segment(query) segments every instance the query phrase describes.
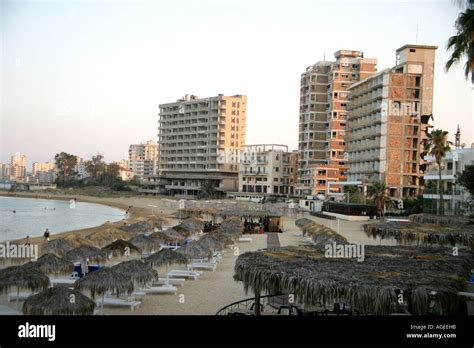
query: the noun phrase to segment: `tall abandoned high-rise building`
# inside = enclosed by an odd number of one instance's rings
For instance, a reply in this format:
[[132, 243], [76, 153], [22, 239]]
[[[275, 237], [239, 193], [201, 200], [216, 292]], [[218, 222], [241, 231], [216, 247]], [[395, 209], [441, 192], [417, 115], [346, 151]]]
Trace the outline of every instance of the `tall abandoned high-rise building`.
[[347, 148], [349, 159], [349, 181], [360, 181], [369, 184], [376, 181], [385, 183], [392, 198], [419, 195], [423, 186], [423, 179], [426, 163], [423, 158], [425, 154], [424, 143], [432, 114], [435, 52], [437, 46], [406, 45], [396, 50], [396, 65], [392, 68], [384, 70], [351, 86], [349, 90], [351, 92], [348, 123]]
[[377, 59], [365, 58], [362, 51], [340, 50], [335, 53], [336, 61], [321, 61], [307, 68], [301, 76], [299, 124], [299, 146], [298, 177], [295, 189], [295, 194], [300, 196], [305, 195], [326, 194], [332, 191], [339, 191], [340, 187], [336, 184], [330, 186], [329, 182], [333, 183], [346, 180], [348, 167], [345, 152], [345, 136], [347, 121], [348, 88], [354, 83], [373, 75], [376, 71]]

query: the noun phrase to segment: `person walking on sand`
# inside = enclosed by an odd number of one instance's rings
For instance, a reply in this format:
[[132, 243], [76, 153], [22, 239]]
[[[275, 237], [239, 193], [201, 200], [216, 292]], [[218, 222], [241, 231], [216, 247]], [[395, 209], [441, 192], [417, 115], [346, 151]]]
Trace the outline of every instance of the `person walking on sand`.
[[49, 242], [50, 238], [50, 233], [48, 228], [47, 227], [44, 233], [44, 240], [45, 242]]

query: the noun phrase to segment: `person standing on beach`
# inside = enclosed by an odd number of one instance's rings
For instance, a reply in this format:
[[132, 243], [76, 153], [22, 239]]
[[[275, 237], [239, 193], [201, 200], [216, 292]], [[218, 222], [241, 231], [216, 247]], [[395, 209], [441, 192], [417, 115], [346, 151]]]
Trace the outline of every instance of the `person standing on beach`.
[[25, 244], [26, 246], [30, 246], [30, 238], [28, 234], [26, 237]]
[[49, 242], [50, 238], [50, 233], [48, 228], [47, 227], [44, 233], [44, 240], [45, 242]]

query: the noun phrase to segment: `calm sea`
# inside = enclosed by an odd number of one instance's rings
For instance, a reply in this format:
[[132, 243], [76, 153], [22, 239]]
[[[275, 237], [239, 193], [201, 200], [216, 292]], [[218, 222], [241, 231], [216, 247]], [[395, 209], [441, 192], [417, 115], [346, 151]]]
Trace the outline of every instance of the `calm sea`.
[[47, 227], [51, 233], [56, 233], [73, 230], [92, 227], [100, 225], [107, 221], [117, 221], [124, 218], [124, 211], [120, 209], [93, 203], [77, 202], [73, 208], [69, 201], [7, 197], [0, 197], [0, 240], [8, 240], [26, 237], [28, 234], [30, 237], [37, 236], [42, 236]]

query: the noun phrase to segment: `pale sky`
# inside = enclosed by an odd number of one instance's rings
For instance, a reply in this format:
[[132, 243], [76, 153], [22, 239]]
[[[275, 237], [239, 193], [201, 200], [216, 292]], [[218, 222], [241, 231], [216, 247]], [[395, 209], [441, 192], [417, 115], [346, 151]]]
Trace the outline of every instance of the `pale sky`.
[[0, 162], [9, 162], [11, 153], [20, 152], [28, 155], [28, 162], [52, 160], [55, 153], [65, 151], [87, 158], [98, 152], [109, 161], [125, 158], [129, 144], [157, 139], [158, 104], [174, 101], [186, 93], [206, 97], [221, 93], [226, 95], [243, 94], [248, 96], [247, 123], [247, 144], [264, 143], [288, 144], [291, 149], [297, 149], [300, 75], [307, 67], [324, 58], [332, 60], [334, 52], [340, 49], [362, 50], [366, 57], [379, 58], [378, 71], [393, 66], [395, 62], [395, 50], [407, 43], [437, 45], [434, 102], [434, 126], [454, 133], [457, 125], [461, 124], [462, 140], [468, 146], [474, 141], [473, 92], [463, 73], [462, 66], [456, 67], [446, 74], [443, 67], [448, 57], [445, 48], [448, 38], [455, 33], [454, 22], [461, 9], [452, 1], [378, 1], [252, 0], [86, 1], [0, 1], [1, 75]]

